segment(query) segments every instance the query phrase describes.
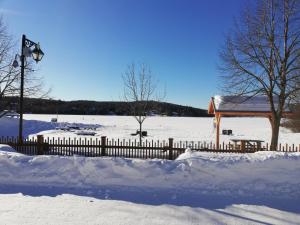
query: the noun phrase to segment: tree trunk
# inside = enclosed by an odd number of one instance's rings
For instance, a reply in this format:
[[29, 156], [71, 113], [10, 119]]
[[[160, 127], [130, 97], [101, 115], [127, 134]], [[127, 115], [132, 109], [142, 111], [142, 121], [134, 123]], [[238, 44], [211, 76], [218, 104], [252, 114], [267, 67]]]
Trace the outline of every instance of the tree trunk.
[[142, 123], [141, 122], [139, 123], [140, 127], [139, 133], [140, 143], [140, 147], [142, 144]]
[[272, 129], [272, 133], [271, 142], [270, 150], [275, 151], [277, 150], [278, 140], [279, 136], [280, 120], [281, 120], [280, 117], [275, 116], [271, 116], [273, 117], [270, 120], [271, 125]]

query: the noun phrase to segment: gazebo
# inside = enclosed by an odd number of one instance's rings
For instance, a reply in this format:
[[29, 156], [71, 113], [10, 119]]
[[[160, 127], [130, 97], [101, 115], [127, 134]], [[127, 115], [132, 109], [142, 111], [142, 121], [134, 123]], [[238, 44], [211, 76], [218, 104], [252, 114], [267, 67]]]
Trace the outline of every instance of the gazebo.
[[[252, 97], [248, 96], [215, 96], [211, 98], [208, 109], [208, 114], [215, 115], [216, 131], [216, 145], [218, 149], [220, 145], [220, 124], [222, 116], [243, 117], [251, 116], [252, 117], [265, 117], [271, 119], [271, 114], [270, 107], [267, 96], [256, 96]], [[283, 116], [286, 116], [292, 113], [288, 106], [285, 106]], [[276, 101], [275, 104], [276, 106]]]

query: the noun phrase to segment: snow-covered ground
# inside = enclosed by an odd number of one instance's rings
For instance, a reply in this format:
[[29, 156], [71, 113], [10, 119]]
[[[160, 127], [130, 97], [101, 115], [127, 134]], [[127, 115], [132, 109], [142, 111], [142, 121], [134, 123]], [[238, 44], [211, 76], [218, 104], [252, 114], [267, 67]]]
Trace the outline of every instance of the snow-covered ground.
[[286, 153], [264, 152], [249, 154], [229, 154], [193, 153], [188, 150], [175, 161], [127, 159], [117, 158], [94, 158], [51, 156], [25, 156], [11, 151], [7, 152], [10, 148], [1, 146], [0, 155], [0, 218], [1, 224], [157, 224], [297, 224], [300, 220], [300, 153]]
[[[91, 128], [91, 130], [96, 132], [96, 137], [103, 136], [110, 138], [134, 138], [130, 133], [135, 133], [138, 128], [138, 124], [133, 117], [123, 116], [90, 116], [58, 115], [58, 124], [54, 123], [49, 123], [52, 118], [56, 118], [56, 115], [44, 115], [28, 114], [23, 117], [27, 120], [24, 125], [25, 135], [34, 134], [40, 132], [46, 136], [55, 136], [76, 137], [75, 132], [55, 130], [55, 127], [61, 127], [68, 124], [73, 124], [78, 125], [83, 128]], [[143, 129], [148, 131], [148, 139], [163, 140], [167, 140], [170, 136], [176, 141], [192, 141], [215, 142], [215, 130], [213, 124], [213, 118], [170, 117], [149, 117], [144, 121]], [[237, 138], [258, 139], [269, 143], [271, 138], [271, 129], [268, 119], [264, 118], [250, 118], [222, 118], [221, 123], [221, 129], [230, 129], [234, 132], [232, 136], [224, 135], [220, 136], [221, 141], [228, 143], [230, 139]], [[293, 145], [291, 144], [300, 145], [300, 133], [292, 133], [289, 129], [280, 128], [279, 143]], [[1, 122], [0, 135], [17, 135], [17, 121], [15, 121], [15, 129], [11, 129], [12, 125], [10, 122], [6, 127]]]
[[116, 225], [197, 225], [201, 224], [205, 225], [216, 224], [238, 224], [247, 225], [262, 224], [295, 225], [299, 224], [300, 218], [298, 214], [280, 210], [261, 205], [258, 206], [254, 205], [234, 204], [219, 209], [168, 205], [160, 205], [138, 204], [124, 201], [108, 200], [103, 200], [91, 197], [83, 197], [75, 195], [63, 194], [55, 197], [43, 196], [38, 197], [30, 196], [25, 196], [21, 194], [14, 194], [10, 195], [0, 195], [1, 202], [0, 209], [0, 217], [2, 224], [30, 225], [37, 224], [77, 225], [79, 224]]
[[[116, 158], [99, 158], [51, 156], [26, 156], [15, 152], [8, 146], [0, 145], [0, 224], [126, 224], [130, 225], [145, 224], [224, 224], [300, 224], [300, 153], [260, 152], [249, 154], [236, 154], [196, 153], [188, 150], [175, 161], [161, 160], [147, 160]], [[57, 130], [56, 127], [78, 127], [79, 129], [96, 132], [97, 137], [104, 135], [113, 138], [132, 138], [130, 134], [136, 131], [137, 125], [133, 117], [105, 116], [58, 116], [58, 123], [49, 122], [54, 115], [25, 115], [24, 132], [26, 136], [41, 133], [47, 136], [77, 136], [73, 130]], [[214, 141], [212, 118], [149, 117], [144, 125], [150, 136], [147, 138], [164, 139], [171, 137], [180, 140]], [[222, 140], [227, 141], [231, 138], [244, 137], [269, 141], [270, 131], [268, 120], [260, 118], [222, 118], [222, 129], [233, 129], [234, 136], [221, 136]], [[17, 136], [18, 119], [0, 118], [0, 136]], [[281, 142], [299, 144], [300, 136], [282, 128], [279, 136]]]

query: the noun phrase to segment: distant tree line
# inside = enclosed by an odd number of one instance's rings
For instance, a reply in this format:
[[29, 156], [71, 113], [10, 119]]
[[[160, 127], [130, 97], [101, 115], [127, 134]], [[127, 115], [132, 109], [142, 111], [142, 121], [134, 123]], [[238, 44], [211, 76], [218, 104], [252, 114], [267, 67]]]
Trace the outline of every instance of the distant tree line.
[[[25, 98], [24, 103], [24, 113], [43, 114], [61, 114], [84, 115], [132, 115], [131, 104], [135, 103], [121, 102], [103, 101], [103, 102], [80, 100], [76, 101], [67, 101], [46, 99], [32, 98]], [[207, 110], [186, 106], [163, 102], [158, 102], [152, 101], [148, 104], [151, 104], [155, 105], [155, 107], [148, 107], [152, 109], [148, 111], [149, 115], [181, 116], [192, 117], [208, 117]], [[6, 97], [1, 100], [0, 105], [0, 110], [6, 110], [13, 109], [18, 111], [18, 97]]]

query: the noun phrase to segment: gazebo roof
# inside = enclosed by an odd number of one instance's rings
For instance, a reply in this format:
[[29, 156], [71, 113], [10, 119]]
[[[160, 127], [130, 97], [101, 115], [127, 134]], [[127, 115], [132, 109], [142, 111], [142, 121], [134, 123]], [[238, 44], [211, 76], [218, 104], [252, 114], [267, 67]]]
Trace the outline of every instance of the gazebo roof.
[[[220, 113], [226, 115], [224, 114], [231, 115], [258, 115], [269, 114], [271, 113], [270, 108], [270, 107], [267, 96], [256, 96], [252, 97], [248, 96], [213, 96], [209, 104], [208, 113], [211, 114]], [[288, 106], [285, 106], [284, 113], [290, 113], [291, 111]], [[275, 101], [275, 107], [277, 106], [278, 102], [279, 101]]]

